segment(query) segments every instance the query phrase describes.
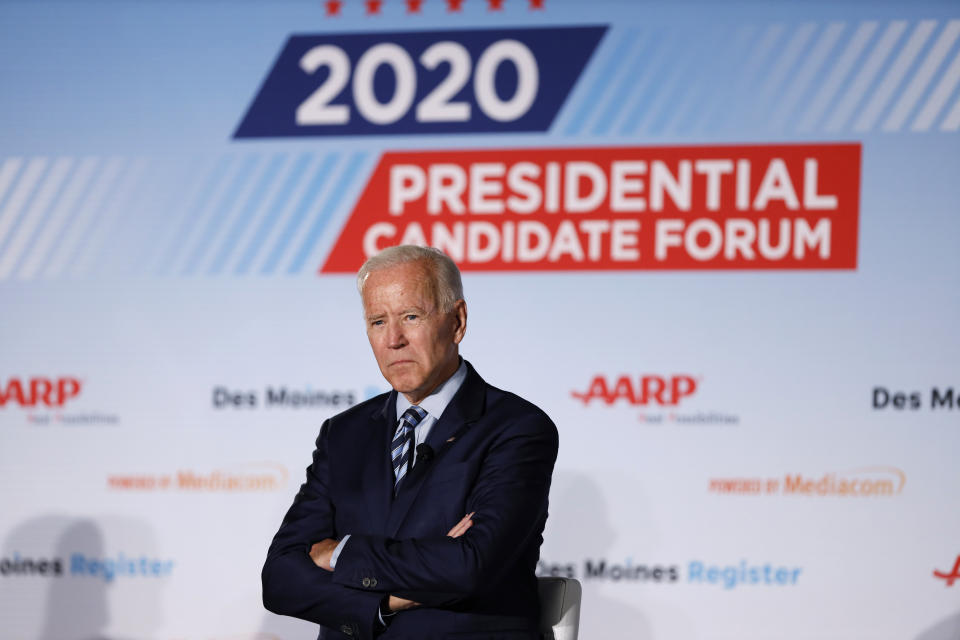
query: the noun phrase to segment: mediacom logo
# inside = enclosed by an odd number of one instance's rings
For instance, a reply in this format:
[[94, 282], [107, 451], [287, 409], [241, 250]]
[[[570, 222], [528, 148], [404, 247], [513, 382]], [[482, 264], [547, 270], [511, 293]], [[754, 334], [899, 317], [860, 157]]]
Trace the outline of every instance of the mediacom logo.
[[384, 153], [320, 272], [354, 274], [366, 258], [389, 246], [400, 244], [430, 245], [445, 251], [464, 271], [819, 269], [856, 269], [861, 150], [859, 144], [779, 144], [730, 146], [556, 148]]
[[112, 474], [107, 477], [107, 486], [109, 490], [124, 491], [163, 491], [204, 492], [226, 492], [230, 493], [279, 491], [287, 488], [289, 473], [284, 465], [266, 462], [242, 465], [229, 469], [221, 469], [209, 471], [180, 470], [175, 473], [155, 474]]
[[760, 496], [764, 495], [785, 496], [792, 495], [812, 497], [867, 498], [886, 498], [893, 497], [902, 493], [906, 480], [906, 475], [900, 468], [885, 466], [863, 468], [842, 472], [830, 472], [820, 475], [813, 476], [800, 473], [788, 473], [781, 477], [726, 477], [710, 478], [707, 492], [722, 495], [747, 495]]
[[[700, 386], [702, 378], [687, 374], [660, 375], [652, 374], [606, 376], [600, 373], [591, 379], [585, 391], [571, 391], [570, 395], [586, 407], [595, 402], [608, 407], [613, 405], [640, 407], [645, 409], [672, 408], [678, 407], [682, 401], [694, 395]], [[650, 425], [670, 423], [692, 425], [731, 425], [739, 423], [739, 416], [713, 411], [701, 411], [688, 413], [647, 411], [639, 414], [638, 421]]]

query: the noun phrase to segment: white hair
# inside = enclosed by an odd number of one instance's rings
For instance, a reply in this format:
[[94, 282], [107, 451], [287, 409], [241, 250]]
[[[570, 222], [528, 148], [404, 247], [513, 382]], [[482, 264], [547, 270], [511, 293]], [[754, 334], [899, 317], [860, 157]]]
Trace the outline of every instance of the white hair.
[[361, 296], [368, 276], [374, 271], [409, 263], [425, 262], [432, 279], [429, 284], [439, 309], [445, 313], [452, 310], [456, 301], [464, 299], [462, 283], [460, 272], [453, 260], [438, 248], [410, 245], [401, 245], [387, 248], [367, 259], [358, 272], [357, 277], [357, 289]]

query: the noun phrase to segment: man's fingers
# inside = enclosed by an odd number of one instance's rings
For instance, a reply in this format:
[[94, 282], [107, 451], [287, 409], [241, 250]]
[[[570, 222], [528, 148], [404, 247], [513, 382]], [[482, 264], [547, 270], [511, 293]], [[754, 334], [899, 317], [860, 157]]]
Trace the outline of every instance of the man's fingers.
[[458, 533], [464, 524], [466, 520], [468, 520], [470, 516], [466, 516], [455, 525], [451, 529], [446, 536], [452, 537], [456, 537], [460, 534]]
[[388, 601], [388, 607], [391, 612], [396, 612], [421, 606], [420, 603], [414, 602], [414, 601], [398, 597], [399, 596], [390, 595]]
[[447, 534], [448, 537], [456, 538], [462, 536], [473, 524], [472, 517], [475, 512], [471, 512], [463, 517]]
[[330, 565], [332, 554], [339, 542], [333, 539], [325, 539], [312, 545], [309, 551], [309, 555], [313, 562], [319, 567], [328, 571], [334, 570]]
[[464, 526], [465, 526], [463, 522], [461, 522], [456, 525], [446, 534], [450, 537], [459, 537], [465, 531]]

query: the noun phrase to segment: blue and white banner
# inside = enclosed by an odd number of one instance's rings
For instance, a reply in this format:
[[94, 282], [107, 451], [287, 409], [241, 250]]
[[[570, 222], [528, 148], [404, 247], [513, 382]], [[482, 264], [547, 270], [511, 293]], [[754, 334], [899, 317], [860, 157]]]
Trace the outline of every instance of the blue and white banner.
[[584, 586], [580, 637], [648, 640], [852, 638], [954, 640], [960, 633], [960, 466], [960, 295], [960, 258], [953, 224], [960, 209], [960, 13], [957, 2], [636, 2], [553, 0], [287, 0], [267, 2], [0, 2], [0, 438], [0, 635], [13, 638], [304, 639], [316, 637], [316, 625], [267, 614], [260, 604], [259, 570], [272, 535], [298, 488], [322, 420], [387, 389], [366, 343], [352, 273], [372, 251], [401, 242], [438, 245], [462, 266], [470, 323], [461, 351], [488, 381], [537, 403], [558, 423], [560, 448], [538, 574], [577, 577]]

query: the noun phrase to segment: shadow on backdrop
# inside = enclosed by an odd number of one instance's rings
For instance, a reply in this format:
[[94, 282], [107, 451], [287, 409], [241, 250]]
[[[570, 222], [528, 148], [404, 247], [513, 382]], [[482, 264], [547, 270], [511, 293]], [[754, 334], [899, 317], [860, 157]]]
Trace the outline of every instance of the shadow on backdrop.
[[[583, 599], [581, 605], [580, 638], [591, 638], [590, 629], [628, 629], [630, 640], [649, 640], [653, 638], [648, 618], [641, 609], [633, 604], [607, 595], [603, 586], [584, 577], [582, 561], [588, 558], [597, 560], [609, 558], [617, 537], [616, 529], [611, 521], [606, 500], [597, 483], [584, 473], [558, 472], [554, 474], [550, 495], [549, 514], [541, 554], [544, 560], [552, 563], [573, 564], [576, 571], [575, 577], [581, 581], [583, 588]], [[642, 543], [639, 535], [632, 543]], [[636, 512], [635, 505], [630, 508]]]
[[958, 612], [942, 620], [923, 632], [917, 636], [915, 640], [960, 640], [960, 610]]
[[[575, 561], [582, 557], [603, 557], [614, 545], [616, 534], [607, 514], [606, 503], [596, 484], [585, 475], [562, 472], [554, 474], [550, 500], [550, 509], [542, 555], [548, 562], [561, 559]], [[581, 617], [581, 631], [590, 620], [598, 621], [593, 628], [631, 629], [631, 640], [649, 640], [652, 636], [648, 621], [641, 610], [625, 602], [605, 596], [597, 589], [584, 585], [584, 598]], [[261, 635], [256, 640], [315, 640], [318, 632], [317, 625], [293, 618], [266, 613], [261, 624]], [[548, 557], [547, 549], [552, 549], [556, 557]]]
[[[134, 554], [155, 554], [156, 546], [152, 530], [142, 522], [124, 517], [109, 517], [97, 519], [50, 515], [30, 519], [12, 529], [3, 544], [2, 557], [15, 565], [0, 583], [0, 615], [4, 621], [3, 630], [4, 637], [35, 638], [42, 640], [121, 640], [126, 637], [144, 638], [154, 636], [161, 620], [161, 580], [99, 575], [73, 571], [71, 564], [79, 553], [86, 561], [107, 559], [118, 551]], [[46, 571], [37, 569], [41, 561], [46, 561]], [[126, 631], [110, 633], [110, 627]]]
[[260, 633], [256, 636], [256, 640], [316, 640], [318, 635], [318, 625], [305, 621], [287, 616], [281, 616], [265, 611], [261, 624]]

